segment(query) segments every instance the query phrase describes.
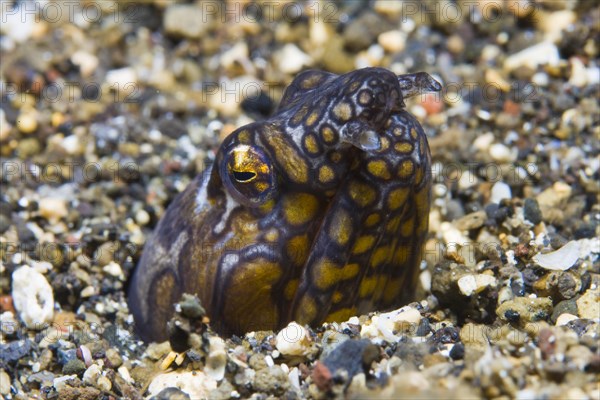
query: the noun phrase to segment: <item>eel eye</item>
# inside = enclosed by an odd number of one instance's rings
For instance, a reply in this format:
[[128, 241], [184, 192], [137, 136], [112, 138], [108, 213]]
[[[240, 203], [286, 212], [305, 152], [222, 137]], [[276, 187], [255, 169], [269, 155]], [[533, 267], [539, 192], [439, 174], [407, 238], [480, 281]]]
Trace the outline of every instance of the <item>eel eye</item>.
[[255, 207], [259, 206], [274, 196], [276, 188], [276, 175], [269, 157], [265, 154], [263, 150], [257, 147], [244, 144], [239, 144], [226, 152], [220, 168], [220, 174], [224, 183], [225, 187], [233, 198], [242, 204], [251, 207]]
[[232, 170], [232, 174], [235, 180], [239, 183], [243, 183], [250, 182], [254, 179], [255, 179], [257, 175], [255, 172], [245, 171], [238, 171]]

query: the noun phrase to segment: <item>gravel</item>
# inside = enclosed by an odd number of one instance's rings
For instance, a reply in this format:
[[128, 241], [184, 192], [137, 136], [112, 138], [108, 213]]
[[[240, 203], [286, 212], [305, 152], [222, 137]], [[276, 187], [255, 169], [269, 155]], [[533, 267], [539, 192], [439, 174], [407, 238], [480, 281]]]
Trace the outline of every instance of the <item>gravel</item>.
[[[87, 2], [85, 7], [49, 2], [3, 3], [0, 43], [0, 181], [0, 392], [5, 399], [188, 398], [478, 398], [599, 398], [600, 256], [599, 68], [600, 7], [591, 1], [520, 2], [518, 8], [483, 2], [477, 4], [392, 2], [379, 0], [372, 2], [279, 3], [272, 5], [241, 2]], [[414, 302], [396, 311], [359, 316], [318, 327], [289, 326], [280, 332], [251, 332], [241, 337], [219, 337], [210, 330], [202, 305], [191, 295], [181, 302], [172, 342], [145, 345], [133, 333], [133, 321], [126, 304], [126, 286], [147, 238], [172, 199], [210, 162], [221, 139], [238, 126], [267, 117], [296, 73], [310, 67], [341, 73], [365, 66], [383, 66], [397, 73], [428, 71], [445, 85], [441, 95], [411, 98], [406, 107], [420, 119], [429, 138], [433, 158], [435, 187], [420, 288]]]

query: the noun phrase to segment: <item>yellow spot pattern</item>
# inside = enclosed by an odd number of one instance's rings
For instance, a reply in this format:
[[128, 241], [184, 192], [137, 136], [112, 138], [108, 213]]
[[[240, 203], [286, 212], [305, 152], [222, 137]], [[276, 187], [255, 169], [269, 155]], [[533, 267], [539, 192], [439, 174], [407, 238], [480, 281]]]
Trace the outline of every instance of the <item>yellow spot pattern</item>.
[[376, 197], [376, 193], [374, 189], [370, 186], [366, 184], [356, 181], [352, 181], [348, 187], [348, 191], [351, 198], [355, 203], [361, 207], [367, 207], [375, 201]]
[[351, 235], [352, 227], [352, 221], [351, 217], [347, 211], [343, 209], [338, 209], [335, 213], [332, 219], [332, 222], [329, 228], [329, 234], [330, 238], [336, 242], [341, 245], [345, 245], [348, 241]]
[[279, 232], [275, 229], [271, 229], [265, 233], [265, 240], [269, 242], [275, 242], [278, 240], [279, 236]]
[[385, 262], [388, 257], [390, 252], [388, 247], [387, 246], [383, 246], [378, 248], [374, 251], [370, 261], [370, 264], [372, 268], [376, 268]]
[[315, 196], [305, 193], [294, 193], [284, 197], [283, 202], [283, 209], [286, 220], [293, 225], [301, 225], [310, 221], [316, 216], [318, 209], [318, 202]]
[[411, 248], [407, 246], [398, 246], [395, 252], [394, 253], [393, 260], [394, 264], [401, 265], [402, 265], [409, 261], [412, 254], [411, 252]]
[[344, 297], [342, 292], [338, 291], [335, 291], [332, 296], [332, 302], [335, 304], [339, 303], [343, 298]]
[[175, 280], [173, 275], [171, 273], [162, 275], [156, 284], [156, 293], [155, 300], [158, 306], [162, 309], [171, 305], [173, 290], [175, 284]]
[[228, 288], [229, 293], [235, 293], [235, 296], [224, 296], [224, 315], [230, 315], [237, 316], [235, 320], [237, 324], [244, 329], [250, 328], [259, 321], [269, 322], [272, 327], [277, 323], [279, 317], [279, 313], [276, 306], [271, 300], [270, 294], [272, 285], [278, 281], [281, 275], [281, 270], [279, 264], [263, 259], [257, 259], [257, 260], [237, 266]]
[[378, 178], [387, 180], [391, 178], [391, 175], [386, 163], [382, 160], [372, 160], [367, 165], [367, 170], [374, 176]]
[[386, 227], [386, 231], [389, 233], [393, 233], [397, 231], [399, 227], [401, 222], [401, 216], [397, 216], [392, 218], [387, 222]]
[[264, 214], [266, 214], [272, 210], [275, 204], [275, 200], [273, 199], [271, 199], [259, 206], [260, 211]]
[[334, 163], [339, 163], [342, 157], [340, 153], [338, 152], [334, 152], [330, 153], [330, 160]]
[[291, 121], [294, 125], [298, 125], [304, 118], [308, 112], [308, 108], [307, 106], [303, 106], [291, 119]]
[[366, 227], [371, 227], [379, 223], [379, 222], [381, 218], [379, 214], [377, 213], [372, 213], [366, 218], [365, 223]]
[[311, 89], [317, 86], [317, 84], [321, 81], [322, 77], [320, 75], [314, 74], [316, 75], [311, 75], [304, 79], [300, 84], [303, 89]]
[[364, 277], [359, 287], [359, 297], [362, 298], [366, 298], [372, 295], [373, 291], [374, 292], [377, 281], [377, 276], [374, 276], [370, 277]]
[[389, 193], [388, 200], [388, 207], [392, 210], [396, 210], [400, 208], [405, 202], [408, 196], [409, 192], [409, 188], [398, 188], [393, 190]]
[[414, 228], [414, 218], [411, 217], [403, 222], [403, 223], [400, 230], [401, 235], [405, 237], [409, 237], [412, 235]]
[[360, 81], [356, 81], [349, 85], [348, 92], [353, 92], [357, 90], [361, 85], [363, 83]]
[[346, 321], [351, 317], [355, 315], [357, 311], [356, 307], [351, 307], [349, 308], [344, 308], [331, 313], [326, 317], [325, 322], [342, 322]]
[[256, 190], [261, 193], [268, 189], [270, 186], [268, 183], [264, 182], [256, 182], [255, 185]]
[[297, 312], [295, 316], [298, 323], [301, 324], [305, 324], [310, 322], [315, 319], [317, 313], [317, 309], [315, 301], [308, 295], [304, 295], [300, 300], [297, 308]]
[[349, 264], [342, 267], [330, 260], [326, 258], [320, 260], [314, 267], [315, 274], [314, 281], [316, 287], [321, 290], [326, 290], [330, 288], [341, 281], [353, 278], [358, 274], [360, 268], [358, 264]]
[[410, 153], [413, 151], [414, 147], [410, 142], [398, 142], [394, 145], [394, 149], [398, 152], [408, 154], [406, 153]]
[[383, 297], [384, 302], [388, 304], [392, 302], [395, 298], [399, 297], [404, 281], [402, 278], [397, 278], [395, 279], [388, 280], [385, 286]]
[[358, 100], [360, 104], [365, 105], [369, 103], [372, 99], [372, 95], [371, 91], [367, 90], [363, 90], [365, 91], [360, 92]]
[[238, 137], [239, 141], [243, 144], [248, 144], [250, 141], [250, 132], [246, 130], [244, 130], [238, 133]]
[[335, 140], [335, 136], [336, 138], [335, 132], [328, 126], [324, 126], [326, 127], [321, 128], [321, 136], [323, 141], [328, 144], [332, 144]]
[[297, 290], [299, 284], [299, 280], [297, 279], [291, 279], [286, 285], [284, 289], [284, 295], [285, 299], [289, 301], [293, 300], [293, 298]]
[[317, 121], [319, 118], [319, 113], [315, 111], [314, 110], [307, 118], [305, 124], [309, 127], [313, 126]]
[[383, 151], [387, 150], [390, 146], [390, 142], [388, 138], [386, 137], [381, 137], [380, 140], [380, 147], [379, 151]]
[[316, 137], [312, 134], [306, 134], [304, 138], [304, 144], [308, 152], [312, 154], [315, 154], [319, 152], [319, 145], [318, 145]]
[[289, 257], [292, 262], [296, 265], [303, 265], [308, 257], [309, 245], [308, 238], [306, 234], [302, 234], [294, 237], [290, 239], [286, 245], [286, 250]]
[[350, 104], [346, 102], [342, 102], [338, 104], [333, 108], [333, 114], [339, 119], [343, 122], [348, 121], [352, 116], [352, 109]]
[[326, 165], [324, 165], [319, 168], [319, 181], [323, 183], [326, 183], [331, 181], [336, 177], [332, 168]]
[[415, 185], [420, 185], [423, 179], [424, 175], [424, 173], [423, 168], [417, 168], [415, 172], [415, 176], [414, 181]]
[[365, 253], [366, 252], [372, 248], [375, 242], [375, 237], [371, 235], [367, 235], [363, 236], [360, 236], [356, 241], [352, 250], [352, 253], [356, 255]]
[[297, 150], [284, 140], [284, 136], [280, 133], [276, 132], [270, 132], [265, 135], [266, 139], [273, 148], [275, 153], [275, 157], [289, 176], [292, 181], [299, 183], [306, 183], [308, 180], [308, 165], [302, 156], [298, 154]]

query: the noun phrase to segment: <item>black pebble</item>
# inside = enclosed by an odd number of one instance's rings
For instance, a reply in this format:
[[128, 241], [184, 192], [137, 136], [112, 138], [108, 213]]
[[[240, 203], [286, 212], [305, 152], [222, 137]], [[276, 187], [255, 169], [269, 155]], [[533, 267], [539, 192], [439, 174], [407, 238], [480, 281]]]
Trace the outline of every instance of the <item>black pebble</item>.
[[593, 321], [585, 319], [577, 319], [569, 322], [568, 322], [566, 326], [571, 329], [579, 336], [581, 336], [585, 331], [588, 326], [593, 323]]
[[365, 339], [359, 340], [351, 340], [345, 341], [328, 354], [323, 362], [333, 374], [340, 369], [347, 371], [348, 375], [348, 382], [350, 382], [353, 376], [361, 372], [368, 372], [371, 362], [377, 359], [379, 355], [379, 351], [378, 347], [372, 344], [370, 340]]
[[150, 400], [189, 400], [190, 398], [188, 394], [175, 387], [169, 387], [164, 389], [155, 396], [151, 397]]
[[583, 223], [574, 231], [574, 235], [575, 239], [578, 239], [591, 238], [595, 237], [595, 233], [596, 229], [595, 228], [592, 224], [584, 223]]
[[423, 337], [423, 336], [427, 336], [431, 331], [431, 329], [429, 321], [427, 318], [422, 318], [416, 331], [416, 336]]
[[460, 336], [459, 331], [456, 327], [447, 326], [442, 328], [435, 331], [431, 338], [427, 339], [429, 343], [440, 343], [445, 344], [450, 343], [454, 343], [458, 341]]
[[29, 354], [33, 347], [33, 342], [28, 339], [23, 340], [15, 341], [8, 344], [0, 344], [0, 361], [2, 364], [15, 362]]
[[67, 364], [68, 362], [72, 360], [77, 359], [76, 349], [70, 349], [66, 350], [59, 348], [58, 348], [56, 354], [57, 352], [57, 360], [59, 364], [63, 366]]
[[261, 91], [258, 95], [255, 95], [247, 98], [242, 101], [241, 106], [244, 111], [254, 116], [258, 116], [264, 118], [268, 117], [272, 113], [274, 106], [273, 100], [265, 93]]
[[450, 357], [454, 360], [459, 360], [464, 358], [465, 350], [464, 344], [460, 343], [456, 343], [452, 348], [449, 354]]
[[542, 220], [542, 214], [538, 204], [537, 200], [531, 198], [527, 198], [524, 202], [524, 217], [535, 225], [539, 224]]
[[507, 320], [512, 323], [514, 323], [518, 322], [520, 318], [520, 314], [517, 311], [513, 310], [507, 310], [504, 315]]
[[169, 322], [168, 326], [169, 336], [169, 340], [172, 350], [179, 353], [183, 352], [189, 349], [188, 340], [190, 334], [189, 329], [189, 324], [181, 323], [183, 322], [178, 320]]

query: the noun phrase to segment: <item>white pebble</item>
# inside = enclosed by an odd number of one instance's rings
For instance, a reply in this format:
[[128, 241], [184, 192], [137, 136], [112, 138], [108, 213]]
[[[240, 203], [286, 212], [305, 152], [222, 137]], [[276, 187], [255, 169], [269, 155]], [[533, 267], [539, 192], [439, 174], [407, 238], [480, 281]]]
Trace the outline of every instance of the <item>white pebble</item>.
[[495, 139], [495, 138], [493, 134], [494, 133], [488, 132], [477, 137], [473, 142], [473, 148], [474, 148], [479, 151], [488, 151], [488, 150]]
[[492, 287], [496, 286], [496, 278], [493, 276], [485, 274], [481, 274], [473, 275], [469, 274], [460, 278], [457, 283], [460, 290], [462, 294], [466, 296], [470, 296], [475, 293], [479, 293], [487, 287], [493, 286]]
[[419, 311], [414, 308], [409, 306], [405, 306], [396, 310], [382, 314], [373, 316], [369, 323], [364, 324], [361, 329], [361, 337], [376, 339], [378, 342], [381, 338], [391, 342], [396, 341], [400, 338], [393, 332], [398, 331], [404, 332], [409, 331], [415, 331], [422, 318]]
[[10, 377], [4, 370], [0, 370], [0, 393], [4, 396], [6, 396], [10, 394], [11, 388], [11, 382]]
[[55, 378], [53, 381], [53, 386], [56, 391], [59, 392], [68, 384], [70, 380], [78, 380], [77, 375], [65, 375]]
[[503, 144], [497, 143], [490, 146], [489, 151], [490, 156], [493, 160], [498, 162], [505, 163], [512, 162], [516, 160], [516, 154], [509, 148]]
[[563, 326], [574, 320], [578, 319], [580, 318], [572, 314], [566, 313], [562, 313], [556, 320], [556, 326]]
[[117, 371], [119, 374], [127, 383], [132, 384], [134, 383], [134, 381], [131, 376], [126, 366], [122, 365], [117, 370]]
[[540, 208], [549, 207], [555, 207], [559, 206], [571, 196], [572, 190], [571, 186], [565, 182], [557, 181], [550, 187], [546, 189], [535, 197], [540, 207]]
[[112, 384], [110, 380], [105, 376], [100, 376], [96, 382], [96, 386], [101, 390], [107, 392], [111, 390], [112, 386]]
[[442, 198], [446, 195], [448, 191], [447, 187], [443, 184], [435, 184], [433, 187], [433, 193], [434, 197], [441, 198]]
[[92, 75], [95, 71], [99, 63], [98, 58], [93, 54], [82, 50], [78, 50], [72, 54], [71, 59], [72, 62], [79, 67], [82, 77], [88, 77]]
[[150, 221], [150, 217], [148, 213], [148, 212], [143, 209], [141, 209], [136, 212], [135, 218], [137, 223], [138, 224], [142, 226], [146, 225]]
[[420, 274], [419, 279], [421, 285], [425, 291], [430, 292], [431, 290], [432, 276], [430, 271], [429, 270], [425, 270]]
[[42, 329], [45, 323], [51, 322], [54, 314], [54, 304], [53, 291], [45, 276], [30, 267], [25, 265], [15, 270], [12, 275], [12, 295], [15, 307], [21, 318], [28, 328], [33, 329]]
[[101, 375], [102, 370], [100, 366], [97, 364], [91, 364], [86, 370], [83, 375], [83, 382], [91, 385], [95, 385], [98, 379]]
[[60, 198], [41, 198], [38, 204], [39, 206], [39, 214], [44, 218], [50, 222], [55, 223], [62, 218], [66, 217], [68, 214], [68, 210], [67, 205], [65, 200]]
[[506, 199], [512, 199], [512, 192], [510, 186], [502, 181], [498, 181], [492, 186], [491, 191], [490, 202], [492, 203], [499, 204], [501, 200]]
[[450, 223], [448, 222], [443, 222], [440, 227], [440, 232], [441, 230], [443, 240], [446, 245], [466, 245], [470, 243], [470, 240], [459, 230]]
[[546, 269], [553, 270], [558, 270], [565, 271], [573, 266], [579, 258], [580, 248], [580, 243], [577, 241], [570, 241], [557, 250], [549, 253], [542, 254], [538, 253], [531, 259], [540, 266]]
[[123, 271], [121, 267], [118, 263], [112, 261], [103, 267], [103, 271], [108, 274], [121, 280], [125, 279]]
[[9, 311], [7, 311], [0, 314], [0, 332], [7, 334], [12, 334], [16, 332], [19, 327], [19, 323], [15, 319], [13, 313]]
[[86, 367], [90, 367], [92, 365], [93, 359], [91, 353], [91, 352], [87, 346], [83, 345], [79, 346], [79, 348], [82, 355], [83, 360], [86, 366]]
[[[2, 2], [2, 24], [0, 24], [0, 32], [6, 35], [16, 42], [21, 43], [27, 41], [34, 32], [36, 25], [36, 23], [40, 18], [37, 7], [32, 8], [31, 3], [17, 3], [14, 5]], [[40, 9], [44, 9], [43, 4]]]
[[124, 67], [126, 68], [115, 69], [108, 71], [106, 75], [106, 83], [112, 87], [116, 86], [117, 91], [123, 90], [127, 90], [126, 85], [136, 84], [137, 80], [137, 75], [134, 69], [130, 67]]
[[[195, 5], [181, 4], [170, 4], [165, 11], [163, 19], [163, 26], [165, 31], [168, 35], [179, 36], [190, 38], [200, 38], [210, 26], [213, 21], [213, 14], [208, 12], [205, 14], [202, 8]], [[205, 9], [208, 11], [208, 7]]]
[[545, 87], [548, 86], [549, 82], [549, 77], [547, 73], [543, 72], [537, 72], [532, 76], [531, 81], [536, 85], [541, 87]]
[[227, 355], [225, 349], [225, 343], [222, 338], [216, 337], [211, 337], [209, 343], [209, 353], [206, 364], [205, 369], [206, 374], [213, 379], [217, 381], [222, 380], [225, 374], [225, 369], [227, 361]]
[[465, 170], [461, 175], [458, 181], [458, 185], [459, 189], [464, 190], [474, 187], [479, 184], [479, 179], [476, 174], [472, 171], [470, 170]]
[[23, 133], [31, 133], [36, 130], [38, 126], [37, 117], [37, 112], [27, 109], [29, 110], [21, 111], [17, 119], [16, 124], [17, 128]]
[[291, 384], [295, 389], [299, 391], [300, 389], [300, 376], [299, 371], [297, 367], [293, 367], [290, 371], [288, 375], [288, 378]]
[[265, 356], [264, 360], [268, 367], [273, 367], [275, 364], [273, 359], [270, 355], [266, 355], [268, 356]]
[[154, 377], [148, 387], [148, 398], [155, 396], [165, 388], [174, 387], [178, 388], [185, 393], [191, 398], [196, 399], [207, 398], [210, 392], [216, 390], [217, 386], [217, 382], [202, 371], [189, 371], [185, 372], [172, 372], [160, 374]]
[[506, 58], [503, 67], [508, 71], [512, 71], [518, 68], [525, 66], [535, 70], [538, 66], [547, 64], [555, 67], [560, 61], [560, 55], [558, 49], [555, 44], [545, 41], [520, 51]]
[[96, 289], [92, 286], [86, 286], [80, 293], [80, 297], [84, 298], [88, 298], [96, 294]]
[[248, 62], [249, 53], [248, 46], [246, 42], [240, 41], [232, 47], [221, 54], [220, 60], [220, 64], [227, 69], [232, 68], [235, 62]]
[[5, 114], [4, 110], [0, 109], [0, 142], [5, 142], [8, 137], [10, 133], [11, 129], [11, 125], [7, 122], [5, 118]]
[[544, 32], [544, 38], [549, 42], [557, 43], [564, 35], [564, 31], [568, 29], [569, 26], [577, 20], [577, 16], [575, 12], [571, 10], [560, 10], [552, 12], [545, 13], [536, 21], [537, 23], [538, 29]]
[[46, 261], [37, 261], [31, 260], [30, 262], [30, 266], [38, 272], [42, 273], [43, 274], [53, 269], [53, 267], [51, 263]]
[[381, 33], [378, 37], [378, 42], [387, 52], [394, 53], [400, 52], [404, 50], [406, 42], [407, 35], [403, 32], [398, 30], [394, 30]]
[[280, 353], [284, 355], [294, 355], [299, 356], [308, 354], [310, 350], [310, 341], [306, 329], [295, 322], [291, 322], [276, 335], [276, 346]]
[[78, 155], [82, 153], [82, 147], [79, 138], [75, 135], [70, 135], [65, 137], [61, 141], [60, 146], [64, 149], [67, 154], [72, 155]]
[[279, 70], [284, 73], [291, 74], [299, 72], [304, 66], [309, 66], [312, 62], [312, 58], [302, 51], [294, 44], [286, 44], [283, 48], [276, 53], [275, 57]]

